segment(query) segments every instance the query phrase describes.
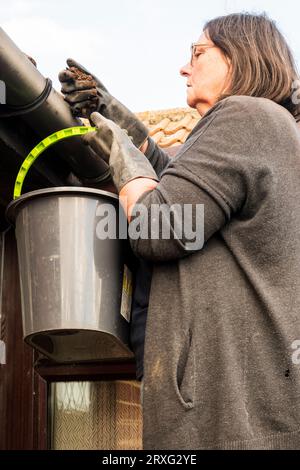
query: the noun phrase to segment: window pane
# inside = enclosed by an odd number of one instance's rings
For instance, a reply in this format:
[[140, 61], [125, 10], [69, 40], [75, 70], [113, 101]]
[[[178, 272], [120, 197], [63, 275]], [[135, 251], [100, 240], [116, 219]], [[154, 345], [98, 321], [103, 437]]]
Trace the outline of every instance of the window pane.
[[52, 449], [104, 449], [111, 450], [124, 449], [133, 450], [142, 448], [142, 413], [140, 401], [140, 383], [135, 381], [104, 381], [102, 382], [77, 382], [55, 383], [51, 384], [51, 424], [52, 432], [51, 445]]

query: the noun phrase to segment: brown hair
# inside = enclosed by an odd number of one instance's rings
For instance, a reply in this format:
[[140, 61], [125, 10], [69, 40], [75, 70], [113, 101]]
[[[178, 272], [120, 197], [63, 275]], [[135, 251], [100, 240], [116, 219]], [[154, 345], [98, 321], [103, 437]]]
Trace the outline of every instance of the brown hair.
[[[243, 95], [267, 98], [283, 106], [291, 112], [296, 119], [300, 113], [299, 105], [292, 100], [294, 82], [298, 79], [298, 74], [292, 53], [285, 39], [277, 27], [274, 21], [270, 20], [266, 14], [258, 14], [240, 13], [219, 17], [207, 22], [204, 27], [205, 32], [216, 46], [220, 48], [231, 63], [232, 71], [232, 76], [230, 88], [226, 96]], [[225, 95], [219, 98], [223, 99]]]

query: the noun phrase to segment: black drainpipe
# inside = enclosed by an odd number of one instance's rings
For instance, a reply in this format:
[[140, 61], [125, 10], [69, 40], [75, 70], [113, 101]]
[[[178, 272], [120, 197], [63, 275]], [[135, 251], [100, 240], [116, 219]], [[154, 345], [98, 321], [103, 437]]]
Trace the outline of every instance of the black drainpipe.
[[[23, 52], [19, 49], [1, 27], [0, 30], [0, 80], [4, 81], [6, 92], [6, 105], [0, 105], [0, 118], [5, 118], [6, 116], [19, 115], [29, 124], [40, 137], [44, 138], [52, 133], [64, 128], [82, 125], [81, 121], [73, 116], [69, 107], [61, 95], [52, 88], [51, 81], [45, 78], [31, 62]], [[68, 162], [74, 173], [87, 184], [89, 182], [94, 183], [106, 180], [110, 177], [108, 166], [92, 149], [83, 143], [81, 137], [74, 137], [65, 141], [61, 141], [57, 149], [57, 153]]]

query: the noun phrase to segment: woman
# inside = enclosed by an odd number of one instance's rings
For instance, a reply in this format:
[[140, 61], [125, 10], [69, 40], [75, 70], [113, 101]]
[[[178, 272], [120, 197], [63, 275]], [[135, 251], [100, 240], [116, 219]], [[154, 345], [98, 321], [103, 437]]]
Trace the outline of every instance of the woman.
[[[293, 85], [297, 75], [290, 50], [274, 23], [264, 15], [236, 14], [214, 19], [207, 23], [197, 43], [193, 45], [191, 61], [180, 70], [187, 81], [187, 102], [203, 116], [175, 158], [171, 160], [149, 139], [140, 147], [146, 152], [147, 160], [117, 125], [97, 113], [90, 115], [100, 131], [94, 136], [87, 136], [87, 141], [100, 154], [107, 153], [114, 181], [130, 221], [129, 227], [135, 223], [137, 203], [147, 210], [139, 220], [141, 229], [154, 226], [157, 221], [150, 217], [153, 206], [204, 207], [204, 246], [192, 246], [181, 225], [169, 218], [172, 236], [166, 240], [160, 232], [158, 237], [131, 239], [135, 255], [152, 263], [153, 269], [146, 333], [144, 378], [144, 448], [152, 449], [300, 449], [300, 367], [293, 363], [293, 343], [300, 338], [300, 166], [300, 135], [296, 124], [297, 106], [292, 99]], [[194, 229], [200, 230], [194, 210], [192, 220]], [[127, 127], [120, 118], [121, 127]]]

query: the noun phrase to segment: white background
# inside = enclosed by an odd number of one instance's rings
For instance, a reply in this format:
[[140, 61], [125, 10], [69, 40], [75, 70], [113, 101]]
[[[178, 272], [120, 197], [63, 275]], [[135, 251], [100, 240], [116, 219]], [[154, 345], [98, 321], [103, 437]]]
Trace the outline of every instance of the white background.
[[220, 15], [241, 11], [258, 12], [265, 11], [277, 24], [286, 37], [293, 51], [298, 65], [300, 65], [300, 34], [299, 25], [300, 3], [295, 0], [276, 1], [264, 0], [111, 0], [0, 0], [1, 25], [22, 50], [36, 59], [39, 68], [44, 75], [51, 78], [56, 88], [60, 88], [57, 78], [58, 72], [65, 67], [65, 61], [68, 56], [75, 58], [101, 79], [112, 94], [134, 111], [142, 111], [186, 106], [185, 96], [186, 92], [185, 79], [179, 76], [179, 69], [189, 58], [189, 47], [191, 42], [197, 40], [206, 21]]

